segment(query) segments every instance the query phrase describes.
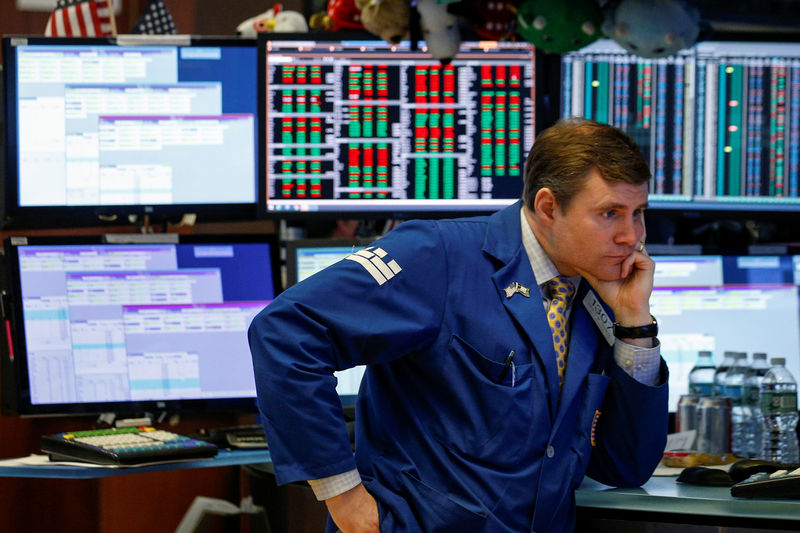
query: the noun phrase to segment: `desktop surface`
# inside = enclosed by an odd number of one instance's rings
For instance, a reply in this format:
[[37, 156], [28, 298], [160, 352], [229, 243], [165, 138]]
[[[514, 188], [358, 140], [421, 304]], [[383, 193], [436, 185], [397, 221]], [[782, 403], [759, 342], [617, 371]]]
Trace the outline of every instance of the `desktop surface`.
[[730, 487], [712, 487], [692, 485], [677, 482], [675, 477], [653, 477], [640, 487], [630, 488], [615, 488], [604, 485], [586, 477], [575, 493], [578, 507], [586, 507], [688, 515], [699, 515], [719, 517], [734, 517], [779, 520], [800, 520], [800, 501], [788, 499], [756, 499], [736, 498], [730, 495]]
[[91, 479], [123, 475], [198, 468], [204, 468], [266, 463], [271, 462], [271, 456], [268, 449], [245, 449], [229, 450], [221, 449], [215, 457], [203, 459], [159, 463], [140, 466], [122, 467], [89, 464], [83, 465], [75, 463], [65, 464], [54, 463], [50, 464], [43, 460], [36, 461], [36, 464], [24, 464], [20, 458], [0, 460], [0, 477], [47, 478], [74, 479]]

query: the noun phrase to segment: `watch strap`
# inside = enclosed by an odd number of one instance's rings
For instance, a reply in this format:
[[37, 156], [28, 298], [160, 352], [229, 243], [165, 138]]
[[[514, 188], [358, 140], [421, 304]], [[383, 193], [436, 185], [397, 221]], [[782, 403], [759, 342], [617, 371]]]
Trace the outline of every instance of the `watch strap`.
[[627, 327], [615, 322], [613, 325], [614, 329], [614, 336], [617, 338], [629, 338], [633, 339], [642, 338], [650, 338], [658, 336], [658, 325], [656, 319], [651, 315], [652, 323], [641, 326], [633, 326]]

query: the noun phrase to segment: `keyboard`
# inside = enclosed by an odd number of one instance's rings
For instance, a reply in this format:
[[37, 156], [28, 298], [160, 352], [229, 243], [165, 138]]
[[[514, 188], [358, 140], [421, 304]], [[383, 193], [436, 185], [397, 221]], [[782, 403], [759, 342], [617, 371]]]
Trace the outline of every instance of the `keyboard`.
[[731, 495], [736, 497], [757, 498], [783, 498], [800, 499], [800, 468], [792, 471], [784, 470], [779, 470], [772, 473], [760, 472], [755, 474], [731, 487]]
[[97, 464], [116, 465], [132, 465], [212, 457], [217, 454], [218, 448], [213, 444], [174, 433], [147, 426], [138, 427], [105, 429], [69, 432], [43, 436], [41, 442], [42, 451], [48, 453], [52, 460], [83, 461]]

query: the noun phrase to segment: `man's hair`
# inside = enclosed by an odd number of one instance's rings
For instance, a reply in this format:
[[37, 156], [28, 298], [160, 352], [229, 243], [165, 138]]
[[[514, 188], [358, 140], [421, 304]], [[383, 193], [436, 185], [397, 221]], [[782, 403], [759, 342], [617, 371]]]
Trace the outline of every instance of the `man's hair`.
[[596, 169], [604, 179], [610, 182], [622, 182], [637, 185], [650, 181], [651, 173], [637, 145], [627, 134], [617, 128], [591, 120], [575, 117], [561, 120], [538, 135], [528, 155], [525, 166], [523, 200], [528, 209], [533, 209], [535, 196], [541, 188], [549, 188], [562, 208], [566, 208], [572, 199], [581, 189], [591, 169]]

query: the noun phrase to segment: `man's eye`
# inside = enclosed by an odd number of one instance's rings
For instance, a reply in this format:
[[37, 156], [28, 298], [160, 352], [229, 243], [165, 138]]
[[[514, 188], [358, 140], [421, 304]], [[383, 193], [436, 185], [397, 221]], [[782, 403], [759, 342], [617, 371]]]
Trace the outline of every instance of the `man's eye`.
[[612, 210], [611, 210], [603, 213], [603, 217], [608, 218], [612, 218], [616, 215], [616, 211]]

